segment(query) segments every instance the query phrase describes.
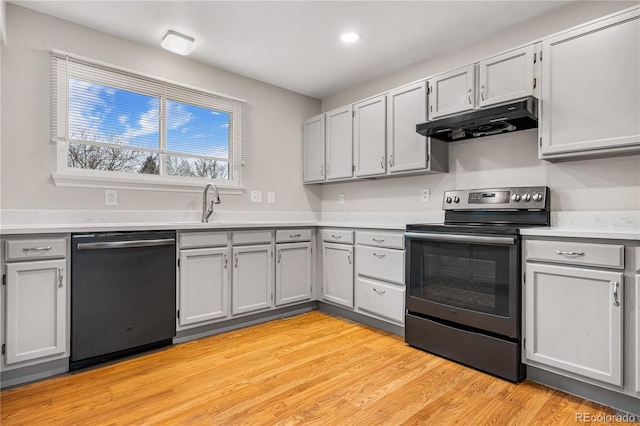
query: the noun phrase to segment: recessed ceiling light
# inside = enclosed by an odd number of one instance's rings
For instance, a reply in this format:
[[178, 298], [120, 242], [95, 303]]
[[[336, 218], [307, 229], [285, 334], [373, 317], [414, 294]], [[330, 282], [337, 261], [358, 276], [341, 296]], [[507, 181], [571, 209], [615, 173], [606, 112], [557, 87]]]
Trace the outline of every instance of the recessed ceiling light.
[[352, 43], [360, 39], [360, 34], [359, 34], [355, 32], [346, 32], [341, 35], [341, 40], [346, 43]]
[[182, 55], [187, 55], [193, 51], [196, 47], [194, 38], [177, 32], [172, 30], [169, 30], [162, 40], [161, 45], [164, 48], [172, 52]]

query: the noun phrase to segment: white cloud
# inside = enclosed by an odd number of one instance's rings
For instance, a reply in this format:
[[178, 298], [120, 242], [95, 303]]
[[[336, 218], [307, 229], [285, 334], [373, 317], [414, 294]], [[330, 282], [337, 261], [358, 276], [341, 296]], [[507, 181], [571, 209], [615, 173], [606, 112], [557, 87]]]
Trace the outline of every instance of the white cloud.
[[178, 129], [183, 126], [190, 122], [192, 118], [192, 114], [188, 111], [185, 110], [184, 105], [174, 102], [169, 101], [167, 104], [167, 112], [166, 116], [167, 124], [167, 129]]

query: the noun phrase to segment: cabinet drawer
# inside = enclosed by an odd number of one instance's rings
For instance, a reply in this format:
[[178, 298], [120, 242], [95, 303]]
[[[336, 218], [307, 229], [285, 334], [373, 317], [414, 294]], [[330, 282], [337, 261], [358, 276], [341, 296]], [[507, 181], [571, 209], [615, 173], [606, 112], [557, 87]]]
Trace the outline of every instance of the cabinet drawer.
[[311, 229], [285, 229], [283, 230], [276, 230], [276, 243], [291, 242], [296, 242], [311, 241]]
[[545, 241], [531, 240], [526, 242], [527, 256], [527, 260], [536, 260], [579, 265], [605, 267], [619, 269], [624, 269], [624, 246], [615, 244], [605, 244], [562, 241]]
[[248, 231], [234, 231], [232, 234], [232, 241], [233, 245], [256, 244], [271, 243], [272, 237], [272, 230], [250, 230]]
[[367, 276], [386, 281], [389, 281], [400, 284], [404, 284], [404, 251], [392, 249], [364, 246], [358, 245], [356, 249], [356, 268], [357, 274]]
[[404, 233], [377, 231], [360, 231], [356, 233], [356, 244], [385, 247], [404, 249]]
[[179, 239], [181, 249], [193, 248], [197, 248], [226, 246], [228, 243], [228, 232], [195, 232], [193, 233], [181, 233]]
[[364, 278], [358, 277], [356, 283], [356, 303], [358, 309], [400, 323], [404, 323], [404, 300], [405, 288], [388, 285]]
[[66, 256], [66, 239], [61, 238], [55, 239], [40, 239], [18, 240], [6, 240], [5, 260], [10, 261], [34, 259], [45, 259], [62, 258]]
[[340, 243], [349, 244], [353, 244], [354, 240], [354, 235], [353, 231], [349, 230], [327, 229], [322, 229], [321, 232], [321, 236], [323, 241]]

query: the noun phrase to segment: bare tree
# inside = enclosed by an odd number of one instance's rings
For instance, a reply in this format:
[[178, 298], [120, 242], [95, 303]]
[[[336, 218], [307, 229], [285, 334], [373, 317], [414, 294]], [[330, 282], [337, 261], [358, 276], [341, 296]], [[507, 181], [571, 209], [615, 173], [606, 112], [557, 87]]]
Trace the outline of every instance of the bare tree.
[[[139, 169], [144, 157], [144, 153], [137, 151], [116, 147], [108, 147], [84, 144], [80, 143], [70, 143], [68, 150], [68, 163], [69, 167], [110, 171], [135, 172]], [[113, 135], [103, 136], [90, 129], [74, 129], [71, 133], [71, 139], [92, 142], [104, 142], [112, 144], [124, 145], [124, 142], [119, 135]]]

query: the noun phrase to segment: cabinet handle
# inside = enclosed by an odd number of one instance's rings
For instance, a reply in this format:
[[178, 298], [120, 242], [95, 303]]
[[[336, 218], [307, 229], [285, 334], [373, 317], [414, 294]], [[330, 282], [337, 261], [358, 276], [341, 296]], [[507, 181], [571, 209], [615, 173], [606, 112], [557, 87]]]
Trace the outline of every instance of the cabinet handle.
[[59, 269], [58, 267], [58, 286], [59, 288], [63, 288], [64, 278], [64, 269], [60, 267]]
[[340, 235], [336, 235], [332, 234], [331, 237], [335, 239], [341, 239], [342, 236]]
[[556, 250], [556, 253], [559, 255], [572, 256], [583, 256], [586, 254], [583, 252], [578, 252], [566, 251]]
[[290, 238], [300, 238], [301, 236], [301, 234], [290, 234]]
[[471, 104], [472, 104], [472, 100], [471, 96], [472, 92], [472, 89], [469, 89], [468, 92], [468, 103]]
[[618, 290], [620, 286], [620, 283], [618, 282], [612, 282], [613, 288], [613, 305], [617, 307], [617, 306], [621, 306], [620, 305]]
[[281, 261], [281, 250], [278, 250], [278, 254], [277, 263], [280, 263]]
[[379, 290], [375, 288], [372, 288], [375, 293], [381, 295], [386, 293], [386, 291], [384, 290]]
[[235, 257], [234, 267], [237, 268], [238, 266], [238, 255], [236, 252]]
[[349, 252], [348, 255], [348, 260], [349, 264], [352, 264], [351, 256], [351, 252]]
[[384, 157], [381, 157], [381, 163], [380, 161], [381, 167], [383, 170], [384, 168]]
[[320, 172], [322, 177], [324, 177], [324, 166], [321, 166]]
[[328, 176], [330, 173], [330, 164], [327, 164], [326, 167], [326, 172]]
[[485, 101], [484, 94], [484, 87], [486, 86], [482, 85], [481, 87], [480, 94], [481, 100]]
[[227, 254], [224, 254], [224, 269], [227, 269], [228, 267], [228, 258]]
[[378, 243], [383, 243], [385, 240], [384, 239], [380, 239], [372, 238], [372, 241]]
[[374, 252], [373, 255], [374, 256], [378, 258], [383, 258], [387, 255], [383, 253], [384, 254], [379, 254]]
[[24, 253], [39, 251], [50, 251], [52, 247], [50, 246], [41, 246], [43, 247], [38, 247], [24, 248], [22, 249]]
[[390, 155], [388, 163], [389, 163], [389, 167], [393, 167], [393, 155]]

